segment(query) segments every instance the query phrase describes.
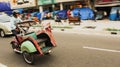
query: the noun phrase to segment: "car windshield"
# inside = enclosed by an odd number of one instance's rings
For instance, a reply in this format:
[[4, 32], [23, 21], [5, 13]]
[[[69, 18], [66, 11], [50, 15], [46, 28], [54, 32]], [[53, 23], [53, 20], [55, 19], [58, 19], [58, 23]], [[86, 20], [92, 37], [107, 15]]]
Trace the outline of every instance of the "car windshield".
[[5, 22], [9, 22], [10, 20], [10, 16], [6, 15], [0, 15], [0, 22], [5, 23]]

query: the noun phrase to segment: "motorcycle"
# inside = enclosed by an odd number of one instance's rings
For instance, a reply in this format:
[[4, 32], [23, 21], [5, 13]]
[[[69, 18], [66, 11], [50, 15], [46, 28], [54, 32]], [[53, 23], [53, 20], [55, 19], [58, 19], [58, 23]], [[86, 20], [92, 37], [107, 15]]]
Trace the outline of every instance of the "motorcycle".
[[32, 21], [29, 21], [25, 22], [21, 22], [17, 24], [18, 27], [20, 31], [20, 34], [16, 34], [14, 40], [10, 43], [12, 47], [14, 52], [17, 53], [23, 54], [22, 55], [26, 63], [30, 64], [34, 64], [35, 62], [35, 55], [39, 55], [40, 56], [48, 54], [50, 54], [51, 50], [55, 47], [56, 47], [56, 42], [53, 36], [51, 29], [50, 23], [48, 23], [44, 26], [43, 27], [41, 31], [40, 29], [37, 33], [33, 31], [34, 32], [29, 32], [29, 33], [24, 30], [23, 27], [26, 27], [28, 31], [28, 28], [33, 25], [31, 24], [34, 24], [33, 21], [31, 22]]

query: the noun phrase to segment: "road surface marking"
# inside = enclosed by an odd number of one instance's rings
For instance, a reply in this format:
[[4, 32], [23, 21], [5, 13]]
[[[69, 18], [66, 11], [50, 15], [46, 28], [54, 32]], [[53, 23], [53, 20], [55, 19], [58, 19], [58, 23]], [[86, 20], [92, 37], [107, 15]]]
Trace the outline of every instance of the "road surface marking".
[[0, 67], [7, 67], [7, 66], [1, 63], [0, 62]]
[[120, 51], [116, 50], [106, 49], [102, 48], [98, 48], [92, 47], [83, 46], [83, 48], [95, 50], [104, 51], [111, 52], [115, 52], [120, 53]]

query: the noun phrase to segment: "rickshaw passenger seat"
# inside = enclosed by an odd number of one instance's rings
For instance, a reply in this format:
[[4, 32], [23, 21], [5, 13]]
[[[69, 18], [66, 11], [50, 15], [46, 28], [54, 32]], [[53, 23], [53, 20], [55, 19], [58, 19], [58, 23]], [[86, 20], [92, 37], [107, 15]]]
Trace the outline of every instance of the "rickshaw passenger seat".
[[21, 36], [17, 36], [17, 39], [20, 44], [23, 40], [23, 37]]
[[35, 39], [37, 39], [37, 36], [35, 32], [30, 32], [32, 33], [28, 33], [24, 36], [31, 36]]

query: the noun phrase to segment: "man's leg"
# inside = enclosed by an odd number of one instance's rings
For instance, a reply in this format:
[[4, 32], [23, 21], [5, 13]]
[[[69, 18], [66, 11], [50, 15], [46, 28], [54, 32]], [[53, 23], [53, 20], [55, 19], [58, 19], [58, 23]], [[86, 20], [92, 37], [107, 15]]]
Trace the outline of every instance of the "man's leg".
[[17, 34], [16, 30], [11, 30], [14, 36]]

